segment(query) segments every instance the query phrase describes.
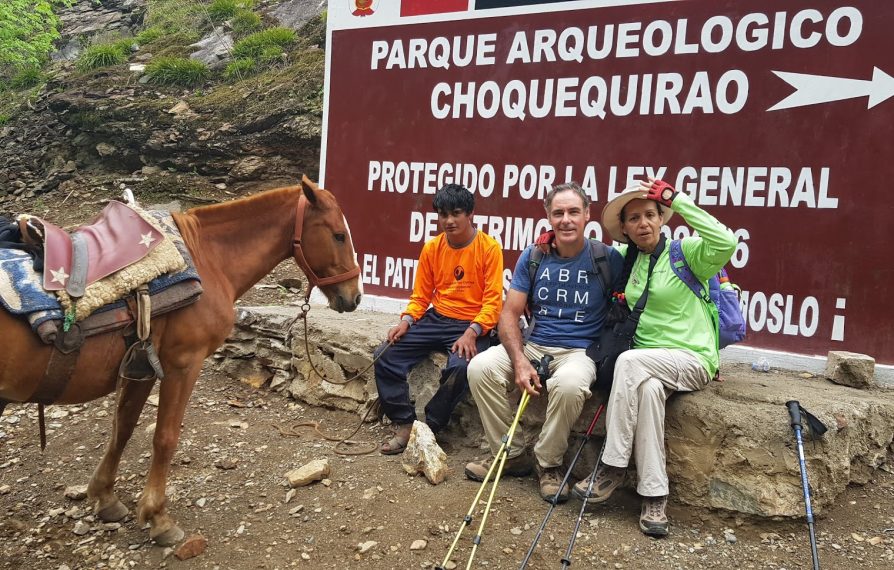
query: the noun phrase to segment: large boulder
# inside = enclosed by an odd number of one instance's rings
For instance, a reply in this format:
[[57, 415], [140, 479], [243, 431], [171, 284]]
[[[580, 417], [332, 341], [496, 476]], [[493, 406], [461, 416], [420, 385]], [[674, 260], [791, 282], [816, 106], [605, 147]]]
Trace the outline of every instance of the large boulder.
[[[673, 395], [667, 404], [666, 431], [668, 472], [674, 497], [685, 504], [767, 517], [803, 515], [803, 500], [794, 437], [784, 402], [795, 400], [829, 426], [829, 431], [815, 443], [805, 436], [804, 446], [815, 511], [822, 513], [848, 485], [868, 483], [877, 468], [894, 466], [894, 391], [880, 388], [858, 390], [795, 371], [756, 372], [741, 364], [722, 365], [722, 382], [713, 382], [702, 392]], [[372, 352], [395, 322], [396, 316], [362, 311], [340, 315], [319, 307], [309, 312], [306, 350], [302, 321], [294, 324], [287, 342], [287, 330], [298, 309], [293, 307], [241, 308], [234, 333], [217, 355], [218, 367], [255, 385], [268, 379], [272, 385], [309, 404], [326, 406], [363, 413], [376, 393], [373, 371], [367, 370], [346, 384], [325, 383], [311, 368], [310, 363], [328, 378], [342, 382], [365, 370], [372, 361]], [[419, 415], [437, 386], [443, 357], [434, 353], [415, 369], [409, 379]], [[482, 440], [482, 429], [473, 400], [469, 397], [457, 410], [453, 422], [472, 441]], [[520, 425], [528, 446], [533, 447], [545, 414], [545, 400], [537, 398], [531, 402]], [[576, 424], [565, 460], [569, 460], [580, 446], [578, 435], [585, 433], [605, 395], [596, 393], [586, 404]], [[592, 468], [604, 436], [604, 418], [599, 419], [589, 444], [585, 446], [574, 475], [582, 479]]]

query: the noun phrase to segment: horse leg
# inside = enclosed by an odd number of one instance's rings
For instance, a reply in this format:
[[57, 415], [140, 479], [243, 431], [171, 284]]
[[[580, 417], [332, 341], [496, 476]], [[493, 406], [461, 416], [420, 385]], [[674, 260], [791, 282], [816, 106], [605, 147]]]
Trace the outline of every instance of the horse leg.
[[203, 363], [203, 358], [192, 366], [184, 369], [166, 370], [166, 376], [161, 385], [156, 427], [153, 442], [153, 451], [149, 473], [146, 484], [138, 504], [138, 520], [141, 524], [150, 521], [150, 538], [160, 545], [169, 546], [178, 543], [185, 534], [176, 524], [175, 520], [167, 514], [166, 484], [171, 462], [178, 443], [185, 410]]
[[154, 384], [153, 382], [138, 382], [122, 380], [118, 396], [113, 425], [112, 435], [103, 458], [97, 466], [87, 488], [88, 497], [94, 502], [94, 512], [102, 520], [108, 522], [119, 521], [127, 515], [128, 509], [118, 498], [114, 491], [114, 486], [122, 454], [135, 428], [142, 410]]

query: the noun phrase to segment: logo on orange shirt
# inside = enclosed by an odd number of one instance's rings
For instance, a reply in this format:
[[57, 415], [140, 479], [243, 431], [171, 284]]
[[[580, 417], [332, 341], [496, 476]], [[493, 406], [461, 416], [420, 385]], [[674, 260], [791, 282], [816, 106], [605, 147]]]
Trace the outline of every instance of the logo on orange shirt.
[[464, 277], [465, 271], [464, 273], [464, 268], [461, 266], [456, 266], [454, 269], [453, 274], [456, 280], [456, 281], [460, 281]]

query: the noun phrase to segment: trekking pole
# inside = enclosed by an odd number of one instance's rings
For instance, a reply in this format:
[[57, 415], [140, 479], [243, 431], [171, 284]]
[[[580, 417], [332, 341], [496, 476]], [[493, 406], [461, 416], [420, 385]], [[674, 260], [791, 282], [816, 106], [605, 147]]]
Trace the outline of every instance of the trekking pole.
[[[441, 565], [435, 567], [435, 570], [445, 570], [446, 566], [458, 543], [460, 538], [466, 527], [470, 526], [479, 501], [494, 470], [499, 465], [491, 494], [491, 498], [503, 468], [515, 430], [524, 411], [530, 399], [530, 395], [526, 390], [522, 395], [516, 415], [506, 435], [502, 436], [502, 442], [480, 487], [473, 500], [469, 510], [465, 516], [461, 525]], [[480, 534], [475, 537], [475, 547], [480, 541]]]
[[[507, 459], [513, 437], [521, 418], [530, 400], [530, 394], [526, 390], [522, 394], [517, 413], [507, 433], [503, 436], [501, 445], [497, 452], [467, 513], [441, 565], [435, 567], [435, 570], [445, 570], [446, 566], [458, 543], [460, 538], [466, 527], [471, 526], [473, 515], [485, 488], [496, 468], [496, 472], [490, 494], [484, 510], [478, 532], [473, 539], [473, 548], [466, 568], [470, 569], [476, 553], [497, 486]], [[545, 385], [545, 381], [549, 374], [549, 364], [554, 358], [550, 355], [544, 355], [539, 364], [532, 360], [541, 379], [541, 384]]]
[[592, 471], [587, 488], [570, 540], [564, 556], [561, 560], [562, 568], [568, 568], [571, 564], [571, 555], [582, 521], [588, 502], [591, 493], [596, 479], [596, 474], [605, 447], [605, 443], [603, 443]]
[[805, 504], [807, 522], [814, 570], [820, 570], [817, 547], [814, 523], [814, 517], [812, 512], [808, 478], [803, 448], [802, 433], [801, 407], [798, 401], [792, 400], [785, 403], [789, 413], [791, 426], [794, 432], [796, 440], [801, 480]]
[[555, 507], [558, 502], [559, 495], [568, 483], [573, 469], [578, 461], [583, 449], [588, 442], [599, 418], [604, 410], [605, 404], [604, 402], [599, 405], [594, 416], [574, 457], [568, 469], [556, 494], [550, 502], [550, 506], [518, 570], [524, 570], [527, 566], [540, 539]]

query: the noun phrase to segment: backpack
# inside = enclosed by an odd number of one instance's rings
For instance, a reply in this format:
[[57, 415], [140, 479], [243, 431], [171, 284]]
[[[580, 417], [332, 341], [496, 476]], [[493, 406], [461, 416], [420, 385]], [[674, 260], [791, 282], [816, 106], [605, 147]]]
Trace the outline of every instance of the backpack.
[[689, 288], [697, 297], [712, 305], [716, 308], [718, 316], [718, 339], [720, 348], [742, 341], [746, 336], [746, 322], [740, 308], [739, 297], [740, 288], [731, 283], [725, 269], [722, 269], [708, 280], [709, 289], [706, 294], [703, 285], [693, 273], [685, 259], [680, 240], [672, 240], [670, 244], [669, 253], [670, 264], [673, 271]]

